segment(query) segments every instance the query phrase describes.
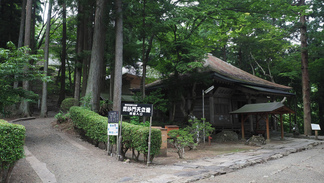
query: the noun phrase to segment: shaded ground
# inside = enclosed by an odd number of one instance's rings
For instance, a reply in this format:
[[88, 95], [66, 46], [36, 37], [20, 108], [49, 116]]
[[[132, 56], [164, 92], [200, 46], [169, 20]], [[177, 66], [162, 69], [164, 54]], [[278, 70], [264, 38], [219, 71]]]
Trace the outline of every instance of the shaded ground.
[[168, 148], [168, 157], [156, 157], [151, 165], [147, 167], [146, 163], [129, 161], [130, 163], [117, 161], [116, 157], [111, 157], [107, 156], [107, 151], [100, 149], [80, 138], [75, 132], [71, 123], [56, 124], [55, 118], [35, 118], [37, 119], [15, 122], [26, 126], [26, 136], [25, 151], [26, 157], [18, 161], [14, 169], [10, 182], [13, 183], [31, 182], [35, 183], [48, 182], [72, 183], [87, 182], [139, 182], [143, 183], [174, 182], [192, 182], [212, 176], [231, 172], [238, 169], [284, 156], [292, 152], [298, 152], [313, 147], [315, 142], [311, 140], [295, 139], [288, 138], [282, 141], [272, 137], [271, 143], [261, 147], [249, 146], [243, 145], [243, 142], [233, 143], [214, 143], [210, 146], [201, 146], [196, 150], [186, 151], [186, 159], [179, 159], [174, 148]]
[[[179, 159], [176, 148], [173, 148], [172, 145], [168, 144], [167, 157], [160, 157], [158, 156], [153, 159], [153, 164], [160, 165], [170, 165], [174, 163], [199, 159], [203, 158], [214, 157], [222, 154], [239, 152], [243, 151], [252, 150], [260, 148], [261, 147], [243, 145], [245, 144], [242, 141], [217, 143], [212, 141], [210, 145], [206, 142], [205, 144], [199, 144], [196, 149], [192, 150], [186, 149], [185, 154], [185, 159]], [[54, 120], [51, 124], [54, 129], [58, 130], [71, 135], [81, 138], [75, 130], [71, 121], [69, 121], [62, 123], [58, 123]], [[130, 151], [128, 152], [126, 157], [131, 157]], [[138, 159], [143, 160], [143, 156]]]

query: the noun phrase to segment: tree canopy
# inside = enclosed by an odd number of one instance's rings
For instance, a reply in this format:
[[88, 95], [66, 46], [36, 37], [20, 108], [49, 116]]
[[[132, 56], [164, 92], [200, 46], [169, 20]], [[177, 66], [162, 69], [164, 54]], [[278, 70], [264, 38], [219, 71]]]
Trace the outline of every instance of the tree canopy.
[[[321, 70], [324, 66], [323, 57], [323, 0], [264, 0], [260, 1], [242, 0], [159, 0], [155, 1], [143, 0], [139, 1], [129, 0], [105, 2], [105, 10], [100, 15], [102, 19], [101, 27], [103, 31], [101, 37], [95, 37], [97, 24], [95, 20], [99, 9], [94, 1], [86, 0], [53, 0], [52, 16], [50, 22], [41, 21], [45, 16], [48, 1], [39, 0], [32, 3], [31, 32], [31, 53], [37, 53], [37, 48], [44, 48], [45, 28], [47, 23], [51, 24], [49, 49], [50, 61], [56, 60], [56, 82], [57, 88], [61, 87], [61, 94], [60, 101], [66, 96], [74, 96], [78, 100], [87, 94], [96, 93], [90, 97], [95, 97], [93, 105], [99, 106], [100, 91], [90, 91], [97, 90], [94, 83], [106, 82], [110, 78], [110, 101], [119, 90], [114, 90], [115, 66], [116, 58], [122, 58], [122, 67], [127, 68], [133, 68], [133, 73], [143, 77], [142, 86], [154, 80], [148, 78], [146, 67], [158, 72], [159, 79], [169, 79], [170, 87], [174, 87], [176, 96], [169, 98], [169, 105], [176, 100], [183, 100], [183, 89], [177, 76], [190, 73], [199, 78], [196, 71], [203, 66], [201, 62], [208, 52], [233, 65], [264, 79], [285, 85], [291, 86], [296, 94], [298, 124], [303, 125], [303, 113], [302, 71], [301, 54], [307, 50], [311, 92], [310, 101], [320, 101], [311, 103], [312, 118], [320, 121], [324, 120], [324, 99], [324, 89], [321, 83], [324, 77]], [[4, 53], [14, 55], [7, 58], [20, 58], [18, 53], [21, 48], [7, 47], [7, 41], [12, 41], [17, 46], [20, 35], [23, 10], [26, 9], [24, 2], [3, 0], [0, 3], [0, 47], [2, 47], [2, 64], [13, 62], [8, 59], [4, 59]], [[307, 27], [305, 36], [307, 43], [306, 47], [301, 48], [301, 31], [302, 27]], [[94, 58], [100, 54], [101, 71], [96, 73], [92, 65], [99, 61]], [[122, 15], [122, 28], [116, 32], [117, 16]], [[10, 79], [1, 81], [4, 89], [12, 84], [14, 77]], [[122, 47], [114, 47], [120, 39], [115, 36], [122, 32]], [[17, 67], [15, 71], [20, 82], [19, 76], [22, 71], [22, 67]], [[122, 2], [121, 10], [115, 10], [116, 2]], [[302, 16], [306, 17], [306, 25], [300, 21]], [[30, 62], [29, 67], [35, 67], [35, 62]], [[89, 78], [95, 74], [100, 74], [94, 79]], [[67, 9], [62, 8], [63, 3]], [[97, 112], [99, 107], [94, 107]], [[51, 93], [59, 93], [58, 90]], [[195, 97], [193, 92], [190, 96]]]

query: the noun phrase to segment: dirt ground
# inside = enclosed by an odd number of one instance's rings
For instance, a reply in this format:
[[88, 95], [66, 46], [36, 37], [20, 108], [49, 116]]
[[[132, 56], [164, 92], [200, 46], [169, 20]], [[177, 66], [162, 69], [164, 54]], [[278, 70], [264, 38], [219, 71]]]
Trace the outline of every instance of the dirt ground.
[[[155, 157], [152, 163], [156, 165], [168, 165], [185, 161], [191, 161], [196, 159], [200, 159], [210, 157], [215, 157], [215, 156], [229, 153], [233, 153], [243, 151], [253, 150], [261, 147], [244, 145], [244, 142], [240, 141], [234, 142], [226, 142], [220, 143], [211, 141], [210, 146], [208, 142], [199, 144], [196, 149], [193, 150], [185, 149], [185, 159], [179, 159], [176, 148], [172, 147], [168, 143], [167, 157], [158, 157], [160, 156]], [[62, 123], [58, 123], [54, 120], [51, 127], [57, 130], [62, 131], [70, 135], [76, 136], [79, 138], [81, 138], [75, 130], [71, 121], [69, 121]], [[131, 153], [129, 151], [126, 155], [128, 159], [131, 157]], [[143, 160], [143, 157], [140, 156], [139, 160]], [[132, 162], [134, 160], [129, 160]], [[142, 162], [137, 162], [140, 163]]]

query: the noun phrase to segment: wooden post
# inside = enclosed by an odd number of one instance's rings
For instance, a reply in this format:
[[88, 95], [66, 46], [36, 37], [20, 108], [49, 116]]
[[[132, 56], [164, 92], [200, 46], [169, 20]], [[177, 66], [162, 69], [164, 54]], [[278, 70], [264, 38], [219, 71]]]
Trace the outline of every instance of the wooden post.
[[148, 144], [148, 148], [147, 163], [147, 167], [150, 163], [150, 157], [151, 143], [151, 133], [152, 119], [152, 115], [150, 118], [149, 134]]
[[281, 140], [285, 139], [284, 138], [284, 133], [283, 120], [282, 114], [280, 114], [281, 130]]
[[245, 140], [244, 127], [244, 117], [242, 113], [241, 115], [241, 122], [242, 136], [242, 140]]
[[266, 128], [267, 136], [267, 140], [265, 141], [270, 142], [270, 138], [269, 127], [269, 116], [270, 115], [266, 114]]
[[122, 114], [121, 117], [120, 124], [118, 128], [120, 129], [118, 129], [119, 131], [119, 138], [117, 138], [117, 142], [118, 148], [117, 147], [118, 153], [117, 160], [121, 161], [124, 159], [120, 156], [122, 156]]

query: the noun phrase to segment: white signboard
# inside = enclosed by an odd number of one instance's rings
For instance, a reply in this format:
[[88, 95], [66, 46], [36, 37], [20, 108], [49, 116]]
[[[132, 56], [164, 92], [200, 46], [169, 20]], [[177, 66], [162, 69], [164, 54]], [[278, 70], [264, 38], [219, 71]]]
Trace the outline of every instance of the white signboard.
[[108, 123], [108, 127], [107, 132], [108, 130], [108, 135], [118, 136], [118, 123]]
[[313, 130], [321, 130], [320, 125], [318, 124], [311, 124], [312, 131]]

